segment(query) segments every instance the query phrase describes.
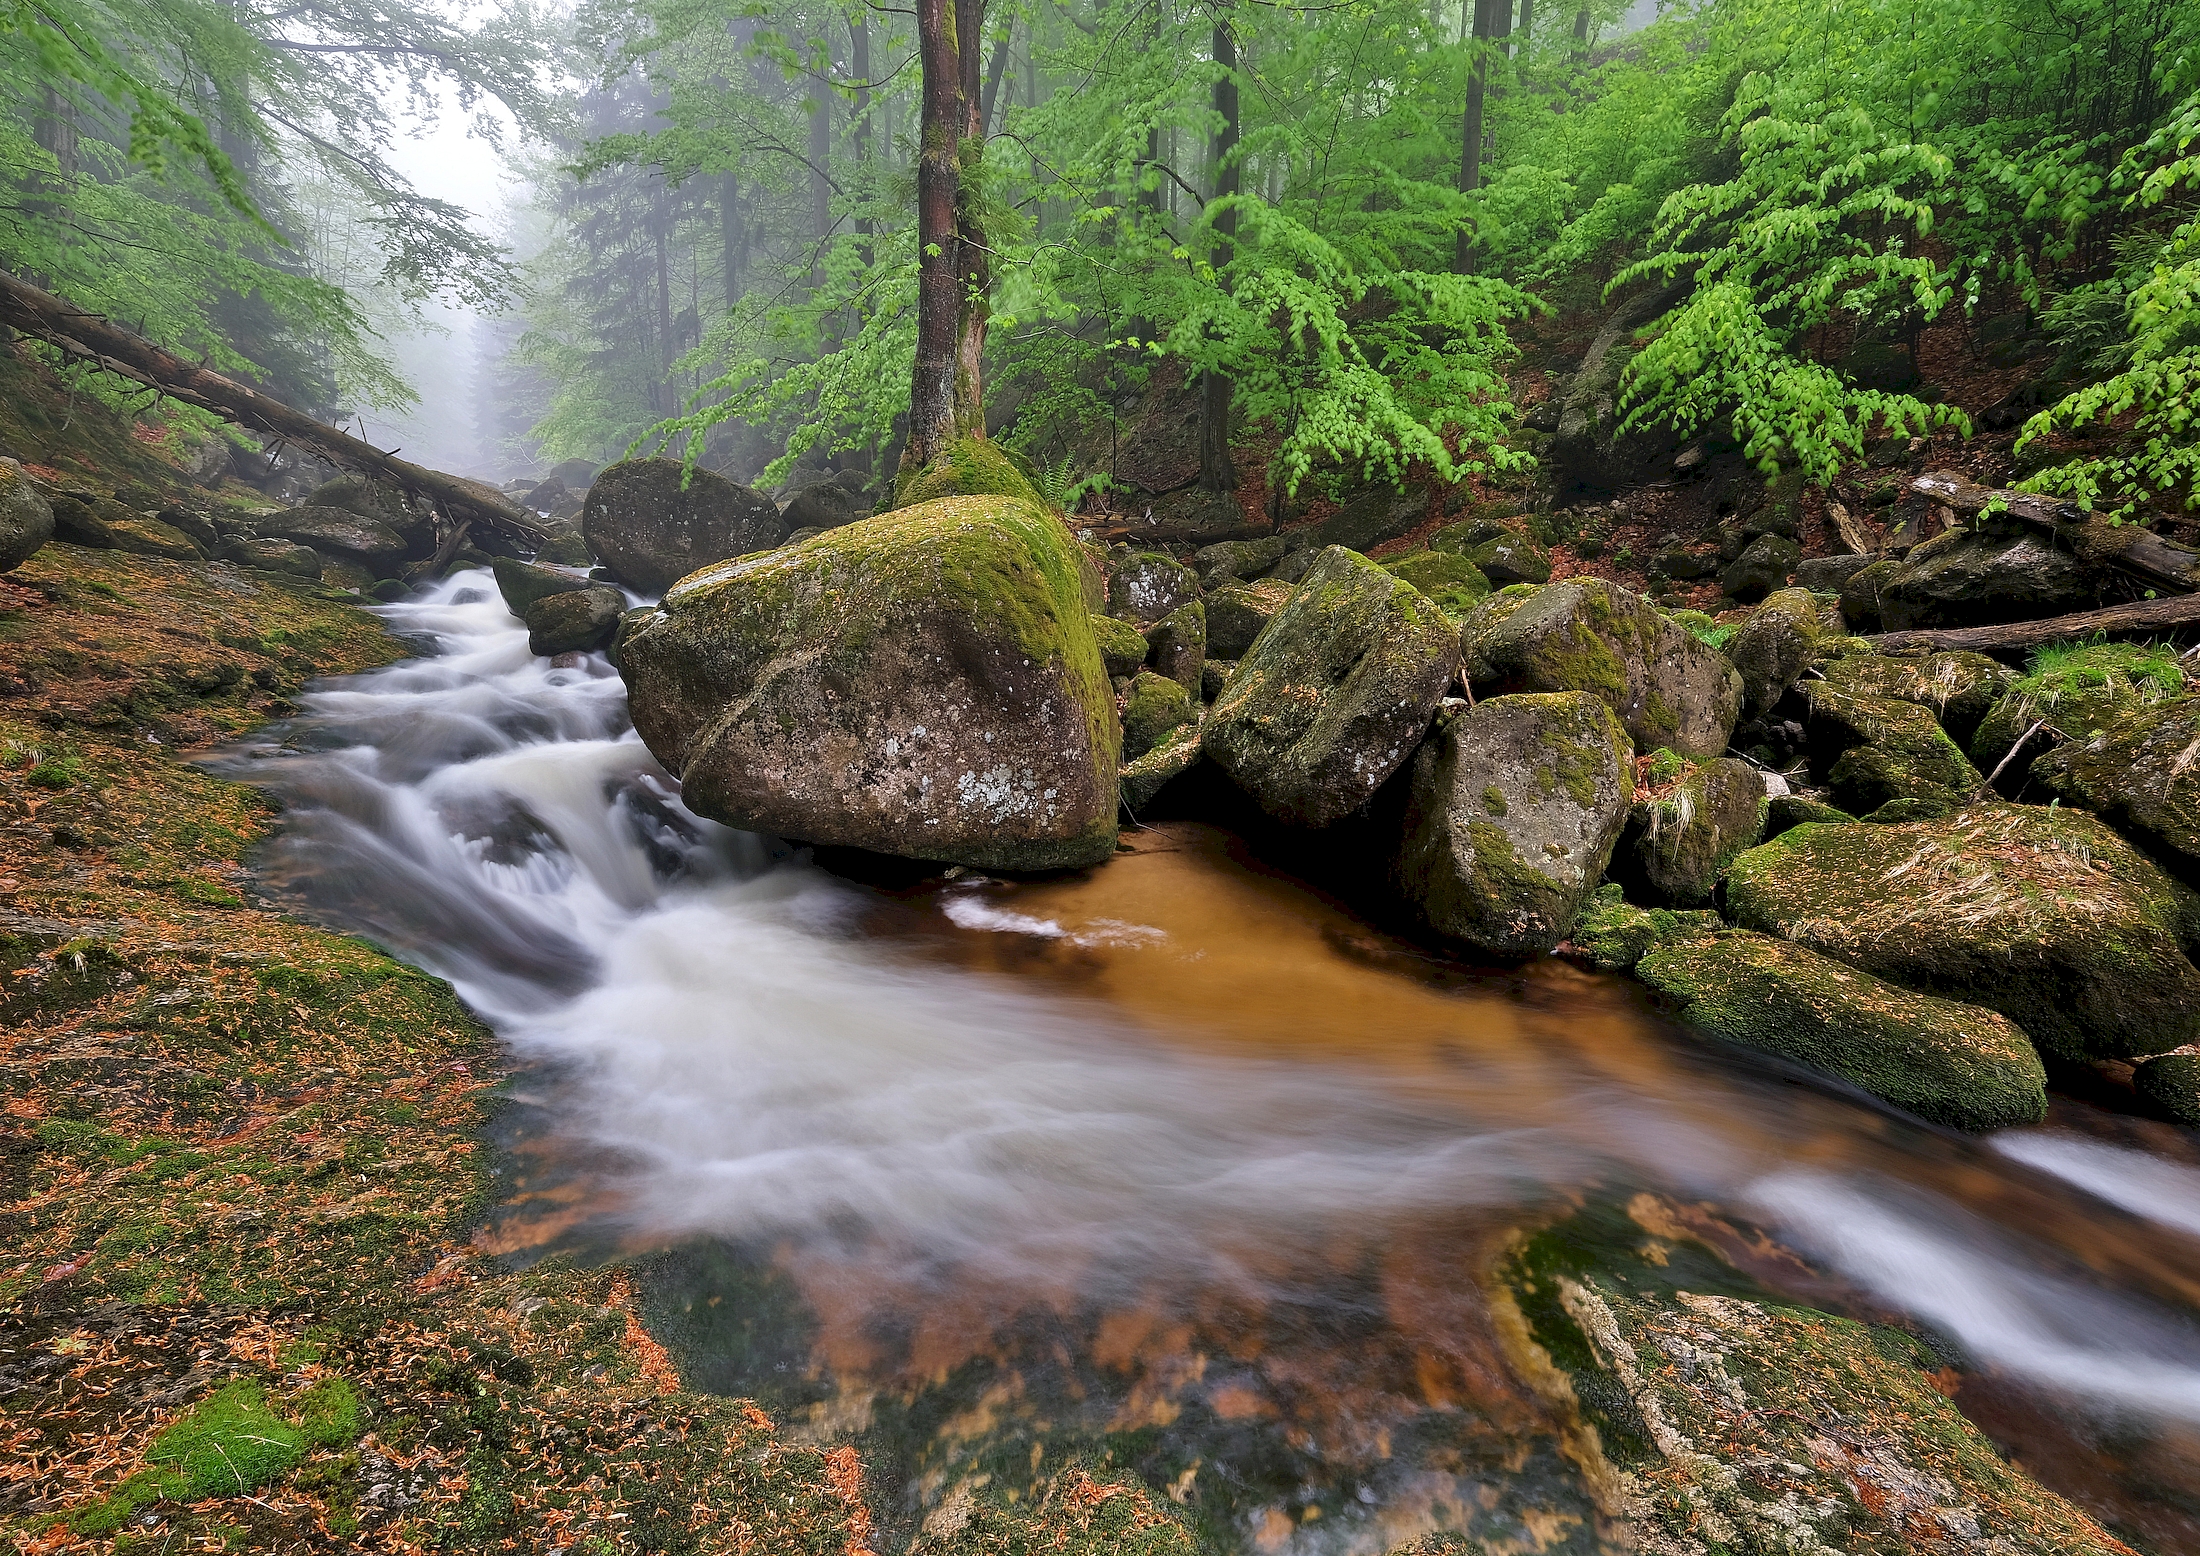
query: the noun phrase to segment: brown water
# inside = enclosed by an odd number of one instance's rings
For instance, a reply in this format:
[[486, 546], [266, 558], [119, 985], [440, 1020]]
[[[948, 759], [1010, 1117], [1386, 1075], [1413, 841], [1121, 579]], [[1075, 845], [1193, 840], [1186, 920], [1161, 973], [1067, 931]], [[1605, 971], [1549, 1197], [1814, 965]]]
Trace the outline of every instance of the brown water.
[[1772, 1294], [1917, 1328], [1962, 1364], [1958, 1401], [2042, 1477], [2156, 1550], [2200, 1549], [2200, 1164], [2187, 1134], [2062, 1101], [2049, 1125], [1978, 1142], [1930, 1129], [1827, 1082], [1677, 1033], [1633, 983], [1551, 960], [1513, 971], [1465, 967], [1380, 931], [1210, 827], [1147, 830], [1104, 871], [1051, 881], [861, 886], [687, 816], [624, 727], [616, 679], [529, 659], [517, 624], [462, 580], [394, 617], [443, 641], [444, 655], [326, 690], [270, 759], [238, 764], [294, 806], [270, 878], [453, 978], [535, 1068], [523, 1182], [489, 1236], [518, 1258], [552, 1246], [649, 1254], [653, 1325], [697, 1384], [760, 1397], [797, 1432], [860, 1433], [867, 1463], [886, 1480], [881, 1539], [896, 1547], [972, 1485], [1016, 1491], [1071, 1459], [1108, 1456], [1179, 1499], [1216, 1548], [1369, 1551], [1441, 1527], [1535, 1549], [1599, 1549], [1615, 1541], [1545, 1401], [1521, 1381], [1489, 1269], [1512, 1238], [1554, 1224], [1589, 1246], [1630, 1247], [1654, 1231], [1687, 1243], [1694, 1287]]

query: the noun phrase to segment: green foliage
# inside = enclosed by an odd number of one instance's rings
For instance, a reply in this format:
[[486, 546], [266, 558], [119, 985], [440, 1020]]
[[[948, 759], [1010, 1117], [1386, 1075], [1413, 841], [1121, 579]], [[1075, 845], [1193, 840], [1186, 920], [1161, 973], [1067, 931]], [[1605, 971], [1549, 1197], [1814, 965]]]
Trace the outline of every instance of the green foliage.
[[2185, 669], [2176, 647], [2149, 643], [2113, 643], [2096, 640], [2088, 643], [2061, 643], [2043, 647], [2030, 654], [2026, 675], [2013, 683], [2008, 694], [2027, 707], [2050, 710], [2065, 695], [2102, 690], [2129, 690], [2150, 700], [2181, 693], [2185, 685]]

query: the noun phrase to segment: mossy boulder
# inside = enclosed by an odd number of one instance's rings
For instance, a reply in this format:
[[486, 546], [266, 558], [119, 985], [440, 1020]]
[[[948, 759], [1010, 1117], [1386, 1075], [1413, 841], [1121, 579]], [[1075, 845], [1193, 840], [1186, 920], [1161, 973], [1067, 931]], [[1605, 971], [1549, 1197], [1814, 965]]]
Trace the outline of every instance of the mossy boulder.
[[2088, 742], [2139, 711], [2184, 694], [2187, 680], [2176, 648], [2146, 643], [2058, 644], [2035, 652], [2024, 676], [2011, 681], [2004, 696], [1980, 721], [1968, 742], [1973, 760], [1986, 771], [1995, 768], [2036, 723], [2042, 727], [2010, 769], [2021, 780], [2028, 761], [2066, 741]]
[[1730, 931], [1707, 939], [1678, 941], [1649, 949], [1635, 970], [1639, 979], [1682, 1003], [1683, 1022], [1716, 1038], [1818, 1069], [1930, 1121], [1959, 1129], [1981, 1131], [2040, 1121], [2045, 1111], [2045, 1075], [2038, 1054], [2022, 1030], [1997, 1011], [1908, 990], [1797, 944], [1749, 931]]
[[1856, 821], [1856, 817], [1836, 807], [1796, 794], [1790, 793], [1771, 797], [1768, 802], [1764, 837], [1768, 840], [1796, 826], [1815, 823], [1846, 824]]
[[1519, 1351], [1514, 1364], [1578, 1417], [1571, 1437], [1637, 1550], [1671, 1556], [2131, 1556], [2081, 1510], [2026, 1476], [1946, 1395], [1947, 1359], [1912, 1336], [1759, 1296], [1689, 1228], [1701, 1220], [1668, 1200], [1641, 1193], [1621, 1211], [1601, 1205], [1520, 1245], [1499, 1269], [1498, 1293], [1518, 1318], [1497, 1327]]
[[345, 509], [329, 507], [299, 507], [264, 515], [253, 521], [259, 534], [309, 545], [326, 554], [346, 557], [371, 568], [388, 568], [402, 558], [409, 547], [406, 538], [390, 526]]
[[1209, 653], [1228, 661], [1242, 658], [1274, 615], [1290, 598], [1295, 585], [1277, 580], [1262, 580], [1247, 584], [1230, 584], [1215, 589], [1205, 600]]
[[1193, 699], [1200, 698], [1203, 667], [1207, 644], [1206, 613], [1201, 602], [1194, 600], [1179, 607], [1147, 631], [1145, 637], [1149, 647], [1148, 661], [1157, 672], [1181, 684]]
[[2200, 1127], [2200, 1054], [2181, 1052], [2152, 1057], [2134, 1068], [2133, 1085], [2138, 1095], [2161, 1110], [2177, 1123], [2189, 1127]]
[[1201, 547], [1194, 553], [1193, 562], [1203, 588], [1214, 589], [1234, 581], [1256, 578], [1281, 561], [1289, 548], [1289, 539], [1279, 534], [1256, 539], [1218, 542]]
[[1709, 909], [1676, 911], [1662, 908], [1645, 908], [1626, 902], [1621, 885], [1611, 883], [1599, 888], [1580, 911], [1567, 938], [1573, 949], [1607, 970], [1631, 970], [1651, 948], [1681, 938], [1701, 938], [1718, 932], [1725, 927], [1718, 913]]
[[1202, 755], [1200, 728], [1196, 722], [1188, 722], [1168, 731], [1146, 752], [1123, 766], [1119, 775], [1121, 803], [1135, 815], [1146, 808], [1167, 785], [1199, 763]]
[[643, 594], [660, 594], [684, 576], [717, 561], [748, 555], [779, 545], [789, 530], [775, 504], [755, 491], [702, 468], [685, 470], [680, 460], [653, 458], [621, 462], [605, 469], [591, 485], [583, 506], [581, 528], [589, 550], [621, 582]]
[[222, 549], [223, 558], [243, 567], [300, 578], [318, 579], [323, 567], [323, 558], [310, 547], [279, 538], [248, 538], [235, 541]]
[[1509, 528], [1495, 518], [1482, 518], [1451, 525], [1437, 531], [1430, 539], [1430, 550], [1457, 555], [1477, 569], [1495, 587], [1524, 584], [1540, 585], [1549, 581], [1552, 569], [1549, 553], [1527, 535]]
[[1791, 940], [1907, 987], [1998, 1010], [2016, 1023], [2049, 1057], [2073, 1061], [2158, 1053], [2200, 1037], [2200, 973], [2188, 954], [2200, 941], [2200, 896], [2171, 878], [2096, 817], [2065, 809], [1980, 803], [1941, 818], [1906, 824], [1800, 825], [1738, 857], [1727, 872], [1726, 908], [1737, 924]]
[[845, 526], [793, 547], [721, 563], [687, 577], [619, 645], [636, 727], [657, 757], [681, 778], [689, 807], [731, 825], [814, 841], [988, 868], [1038, 870], [1098, 864], [1114, 850], [1120, 740], [1114, 700], [1084, 600], [1079, 549], [1055, 515], [1015, 498], [944, 498]]
[[200, 560], [204, 555], [199, 547], [180, 530], [148, 515], [133, 513], [111, 520], [108, 527], [113, 548], [126, 553], [182, 561]]
[[1677, 783], [1633, 805], [1610, 871], [1636, 900], [1665, 906], [1696, 907], [1709, 903], [1714, 888], [1735, 856], [1757, 843], [1766, 823], [1768, 796], [1764, 775], [1744, 760], [1721, 758], [1691, 767]]
[[[1875, 619], [1884, 631], [1978, 626], [2048, 617], [2087, 609], [2099, 604], [2115, 579], [2112, 572], [2031, 531], [2003, 534], [1957, 528], [1917, 544], [1903, 560], [1877, 564], [1853, 577], [1842, 593], [1843, 616], [1855, 627]], [[1852, 594], [1859, 608], [1850, 610]]]
[[0, 572], [11, 571], [34, 554], [55, 536], [53, 508], [15, 459], [0, 457]]
[[1860, 815], [1896, 799], [1919, 799], [1952, 806], [1969, 800], [1984, 780], [1926, 707], [1899, 698], [1858, 696], [1841, 690], [1830, 680], [1804, 682], [1813, 765], [1825, 775], [1840, 806]]
[[1409, 803], [1395, 876], [1402, 891], [1433, 929], [1487, 954], [1511, 957], [1547, 953], [1564, 940], [1605, 869], [1625, 822], [1632, 790], [1633, 748], [1613, 713], [1590, 693], [1520, 694], [1490, 699], [1447, 717], [1414, 758]]
[[1412, 584], [1448, 613], [1462, 616], [1491, 591], [1491, 582], [1473, 563], [1457, 553], [1431, 550], [1424, 550], [1396, 558], [1384, 564], [1392, 573]]
[[1931, 711], [1942, 728], [1960, 746], [1968, 746], [1982, 722], [2009, 691], [2016, 679], [2012, 671], [1987, 655], [1968, 651], [1915, 652], [1898, 654], [1868, 653], [1839, 655], [1822, 660], [1818, 671], [1827, 684], [1840, 691], [1861, 698], [1890, 698], [1914, 703]]
[[1313, 828], [1328, 825], [1359, 809], [1412, 754], [1458, 668], [1458, 633], [1441, 611], [1420, 592], [1354, 551], [1327, 548], [1242, 658], [1211, 710], [1206, 730], [1205, 751], [1263, 810], [1280, 819]]
[[1759, 717], [1771, 709], [1808, 668], [1822, 625], [1816, 603], [1806, 589], [1790, 588], [1773, 591], [1723, 645], [1723, 650], [1742, 678], [1744, 712]]
[[2157, 705], [2142, 704], [2090, 739], [2065, 744], [2034, 761], [2031, 774], [2060, 799], [2095, 811], [2127, 834], [2135, 837], [2189, 878], [2200, 877], [2200, 696], [2187, 695]]
[[902, 469], [895, 476], [892, 500], [894, 508], [910, 507], [952, 496], [993, 496], [1017, 498], [1043, 509], [1046, 505], [1029, 478], [1002, 447], [985, 438], [963, 438], [951, 442], [931, 464], [914, 470]]
[[529, 652], [543, 657], [606, 648], [614, 638], [626, 607], [626, 596], [616, 587], [597, 584], [539, 597], [519, 614], [529, 630]]
[[1639, 749], [1667, 748], [1695, 759], [1722, 755], [1740, 713], [1742, 678], [1726, 658], [1634, 593], [1602, 579], [1576, 578], [1534, 589], [1515, 585], [1492, 596], [1463, 623], [1467, 669], [1479, 697], [1522, 692], [1587, 691], [1607, 703]]
[[591, 587], [587, 579], [551, 568], [499, 556], [494, 562], [492, 569], [500, 594], [513, 614], [524, 619], [530, 607], [551, 595], [579, 591]]
[[1120, 618], [1142, 624], [1160, 621], [1180, 608], [1201, 598], [1199, 584], [1193, 571], [1163, 552], [1136, 553], [1115, 568], [1108, 582], [1107, 600], [1108, 612]]
[[1762, 533], [1751, 539], [1738, 557], [1720, 572], [1720, 588], [1734, 599], [1744, 602], [1761, 600], [1786, 587], [1789, 578], [1801, 560], [1801, 548], [1793, 539], [1773, 533]]
[[1134, 675], [1145, 663], [1149, 648], [1146, 637], [1135, 625], [1114, 617], [1093, 615], [1089, 619], [1109, 677]]
[[1131, 762], [1147, 754], [1170, 732], [1193, 721], [1198, 710], [1189, 691], [1178, 681], [1146, 669], [1136, 673], [1123, 700], [1121, 718], [1123, 730], [1122, 757]]
[[377, 522], [404, 536], [424, 535], [431, 525], [428, 516], [412, 508], [401, 485], [353, 473], [339, 474], [308, 494], [303, 506], [347, 511]]

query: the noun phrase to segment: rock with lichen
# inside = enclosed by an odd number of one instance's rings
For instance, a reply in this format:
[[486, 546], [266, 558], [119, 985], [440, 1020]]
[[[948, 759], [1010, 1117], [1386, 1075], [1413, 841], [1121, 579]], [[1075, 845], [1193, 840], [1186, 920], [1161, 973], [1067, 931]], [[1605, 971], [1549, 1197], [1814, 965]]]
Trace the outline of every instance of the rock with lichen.
[[1947, 808], [1965, 803], [1980, 789], [1984, 779], [1925, 706], [1899, 698], [1856, 695], [1839, 689], [1831, 679], [1804, 683], [1813, 766], [1824, 774], [1840, 807], [1861, 815], [1896, 800], [1920, 800]]
[[1570, 692], [1497, 697], [1449, 714], [1415, 757], [1404, 830], [1395, 870], [1399, 888], [1436, 931], [1492, 956], [1524, 956], [1549, 952], [1564, 939], [1603, 874], [1626, 819], [1633, 788], [1633, 747], [1612, 712], [1590, 693]]
[[780, 544], [789, 530], [776, 505], [757, 492], [702, 468], [686, 469], [680, 460], [652, 458], [625, 461], [606, 468], [592, 483], [582, 508], [581, 529], [589, 551], [621, 582], [643, 594], [661, 594], [681, 578], [716, 561], [757, 553]]
[[1211, 709], [1204, 750], [1266, 813], [1301, 826], [1324, 827], [1359, 809], [1412, 754], [1457, 670], [1459, 638], [1447, 617], [1421, 593], [1356, 552], [1333, 547], [1326, 549], [1242, 658]]
[[2045, 1074], [2037, 1052], [2019, 1026], [1993, 1010], [1903, 988], [1795, 943], [1735, 929], [1709, 937], [1683, 938], [1647, 950], [1634, 971], [1645, 983], [1680, 1002], [1683, 1023], [1712, 1037], [1820, 1070], [1931, 1122], [1979, 1132], [2039, 1121], [2045, 1114]]
[[1763, 772], [1738, 758], [1721, 758], [1692, 766], [1677, 781], [1639, 799], [1630, 809], [1627, 826], [1613, 857], [1611, 873], [1636, 900], [1663, 906], [1698, 907], [1707, 904], [1731, 860], [1758, 841], [1766, 824], [1768, 794]]
[[53, 509], [15, 459], [0, 457], [0, 572], [9, 572], [33, 555], [53, 537], [55, 529]]
[[1815, 601], [1805, 589], [1790, 588], [1773, 591], [1721, 647], [1742, 678], [1745, 713], [1758, 717], [1768, 712], [1807, 669], [1822, 626]]
[[1467, 558], [1457, 553], [1430, 549], [1411, 553], [1390, 560], [1384, 564], [1388, 570], [1412, 584], [1448, 613], [1462, 616], [1491, 592], [1491, 581]]
[[1242, 658], [1277, 611], [1289, 600], [1294, 585], [1276, 580], [1261, 580], [1247, 584], [1229, 584], [1216, 589], [1205, 600], [1209, 652], [1220, 659], [1235, 660]]
[[530, 653], [548, 657], [571, 652], [587, 652], [607, 647], [616, 636], [626, 605], [626, 598], [618, 588], [595, 583], [574, 591], [559, 592], [540, 597], [519, 614], [528, 628]]
[[1107, 613], [1131, 622], [1149, 624], [1163, 620], [1182, 607], [1200, 599], [1199, 581], [1193, 571], [1161, 551], [1135, 553], [1115, 568], [1108, 582]]
[[1539, 588], [1512, 586], [1491, 596], [1462, 623], [1465, 671], [1479, 696], [1524, 692], [1586, 691], [1610, 706], [1638, 749], [1666, 748], [1695, 759], [1722, 755], [1741, 711], [1741, 676], [1724, 656], [1632, 592], [1599, 578], [1573, 578]]
[[2065, 808], [1977, 803], [1936, 819], [1900, 823], [1798, 826], [1736, 858], [1726, 875], [1726, 912], [1739, 925], [1789, 939], [1908, 988], [1994, 1009], [2011, 1018], [2049, 1057], [2072, 1062], [2158, 1053], [2200, 1037], [2200, 972], [2190, 955], [2200, 944], [2200, 895], [2167, 875], [2098, 818]]
[[1011, 497], [949, 498], [842, 526], [796, 546], [717, 564], [686, 577], [619, 644], [636, 727], [657, 757], [681, 778], [688, 807], [731, 825], [812, 841], [990, 868], [1036, 870], [1098, 864], [1114, 850], [1120, 737], [1113, 697], [1085, 603], [1080, 552], [1056, 515]]

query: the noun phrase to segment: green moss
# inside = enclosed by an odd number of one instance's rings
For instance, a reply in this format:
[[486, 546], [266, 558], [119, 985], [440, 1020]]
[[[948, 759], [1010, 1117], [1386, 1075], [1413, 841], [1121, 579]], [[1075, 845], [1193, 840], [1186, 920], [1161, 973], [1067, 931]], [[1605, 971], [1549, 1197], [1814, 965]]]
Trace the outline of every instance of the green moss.
[[145, 1455], [148, 1468], [130, 1477], [110, 1495], [74, 1513], [67, 1522], [79, 1535], [112, 1533], [142, 1506], [161, 1500], [190, 1503], [217, 1497], [243, 1496], [288, 1472], [304, 1454], [306, 1436], [270, 1408], [263, 1388], [241, 1380], [224, 1386], [157, 1435]]
[[898, 471], [894, 483], [893, 508], [901, 509], [947, 497], [997, 496], [1018, 498], [1044, 509], [1045, 502], [1031, 481], [1021, 472], [1005, 450], [984, 438], [966, 438], [953, 441], [932, 464], [916, 471]]
[[1490, 581], [1472, 561], [1454, 552], [1424, 549], [1382, 564], [1393, 574], [1411, 584], [1449, 615], [1463, 615], [1491, 592]]
[[1150, 671], [1141, 671], [1135, 676], [1123, 707], [1123, 751], [1127, 760], [1135, 761], [1152, 750], [1167, 733], [1191, 721], [1195, 713], [1189, 692], [1179, 682]]
[[1485, 787], [1482, 793], [1482, 802], [1487, 812], [1494, 816], [1502, 817], [1508, 813], [1508, 805], [1502, 790], [1492, 785]]
[[1143, 634], [1132, 623], [1103, 615], [1091, 615], [1090, 619], [1098, 646], [1108, 673], [1112, 676], [1126, 676], [1135, 674], [1148, 655], [1148, 644]]
[[1616, 970], [1632, 968], [1652, 947], [1686, 936], [1707, 936], [1724, 927], [1716, 911], [1706, 910], [1676, 912], [1662, 908], [1646, 909], [1626, 903], [1620, 884], [1606, 884], [1585, 905], [1567, 937], [1573, 946], [1598, 966]]

